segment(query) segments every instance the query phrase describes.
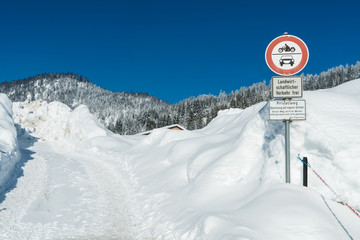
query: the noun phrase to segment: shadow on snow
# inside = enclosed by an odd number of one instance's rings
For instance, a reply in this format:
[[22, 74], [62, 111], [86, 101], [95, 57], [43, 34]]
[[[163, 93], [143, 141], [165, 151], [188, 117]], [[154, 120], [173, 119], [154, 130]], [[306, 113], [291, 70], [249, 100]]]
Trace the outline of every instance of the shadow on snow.
[[[34, 143], [38, 141], [38, 138], [31, 136], [25, 129], [21, 128], [21, 126], [16, 124], [18, 142], [20, 155], [20, 158], [16, 164], [12, 172], [9, 177], [9, 179], [4, 190], [0, 193], [0, 205], [6, 198], [6, 194], [13, 190], [16, 186], [19, 178], [25, 175], [24, 174], [23, 168], [25, 164], [29, 161], [33, 159], [32, 155], [36, 152], [34, 152], [28, 149], [30, 147], [34, 145]], [[0, 212], [4, 210], [6, 209], [0, 209]]]

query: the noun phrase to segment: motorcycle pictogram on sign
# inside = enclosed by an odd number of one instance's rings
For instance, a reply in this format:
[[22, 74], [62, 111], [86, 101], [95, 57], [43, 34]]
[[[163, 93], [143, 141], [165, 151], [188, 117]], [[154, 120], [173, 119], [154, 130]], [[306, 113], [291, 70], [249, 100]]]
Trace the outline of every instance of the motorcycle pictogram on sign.
[[291, 47], [286, 44], [284, 44], [286, 45], [278, 49], [278, 52], [281, 53], [284, 51], [287, 52], [295, 52], [295, 47]]

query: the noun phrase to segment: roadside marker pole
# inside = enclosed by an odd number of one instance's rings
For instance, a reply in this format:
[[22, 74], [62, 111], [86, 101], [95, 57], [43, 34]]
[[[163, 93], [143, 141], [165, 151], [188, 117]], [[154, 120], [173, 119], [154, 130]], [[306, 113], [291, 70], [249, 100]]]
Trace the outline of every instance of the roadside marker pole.
[[297, 159], [299, 159], [302, 163], [307, 165], [319, 179], [323, 182], [325, 186], [329, 188], [329, 190], [337, 197], [335, 198], [341, 200], [342, 203], [346, 206], [355, 214], [360, 218], [360, 214], [353, 208], [348, 204], [343, 201], [340, 195], [335, 192], [326, 182], [310, 165], [308, 162], [306, 157], [304, 157], [304, 160], [301, 159], [300, 154], [298, 154]]
[[308, 161], [307, 157], [303, 157], [303, 186], [307, 187], [308, 185]]

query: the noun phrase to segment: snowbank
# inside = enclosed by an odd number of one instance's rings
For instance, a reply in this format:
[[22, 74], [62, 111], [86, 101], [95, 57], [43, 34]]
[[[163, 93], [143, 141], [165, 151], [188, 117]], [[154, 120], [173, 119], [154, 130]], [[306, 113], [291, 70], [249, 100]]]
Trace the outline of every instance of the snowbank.
[[17, 141], [17, 137], [16, 130], [14, 125], [12, 116], [13, 114], [12, 107], [12, 103], [5, 94], [0, 93], [0, 199], [3, 193], [10, 185], [14, 179], [14, 177], [12, 177], [14, 168], [19, 159], [19, 155]]
[[[360, 157], [359, 153], [360, 139], [360, 80], [356, 80], [341, 85], [332, 89], [304, 92], [304, 98], [306, 101], [307, 112], [306, 121], [292, 122], [291, 127], [292, 182], [300, 185], [302, 181], [301, 162], [296, 160], [296, 156], [299, 152], [303, 156], [307, 156], [313, 169], [319, 173], [341, 198], [337, 198], [314, 174], [309, 175], [310, 187], [328, 198], [338, 201], [344, 201], [360, 210], [360, 178], [357, 176], [360, 171]], [[266, 137], [272, 139], [269, 143], [269, 150], [267, 153], [267, 159], [271, 162], [279, 161], [280, 166], [283, 166], [283, 158], [284, 154], [283, 147], [283, 123], [277, 123], [269, 122], [268, 129], [274, 129], [278, 128], [278, 132], [267, 132]]]
[[14, 103], [14, 121], [24, 127], [25, 131], [45, 141], [57, 141], [61, 143], [71, 145], [75, 143], [81, 143], [96, 137], [101, 137], [109, 135], [109, 131], [104, 128], [89, 111], [87, 106], [82, 105], [73, 110], [72, 110], [65, 104], [58, 102], [54, 102], [48, 103], [44, 101], [35, 101], [33, 102], [18, 102]]
[[[156, 223], [155, 232], [166, 239], [333, 239], [349, 239], [348, 233], [354, 237], [360, 236], [360, 220], [348, 209], [329, 200], [341, 201], [310, 171], [309, 189], [302, 188], [302, 164], [296, 159], [298, 152], [303, 156], [307, 156], [311, 164], [342, 198], [340, 199], [360, 210], [360, 179], [356, 176], [360, 169], [360, 163], [357, 150], [360, 145], [360, 100], [360, 80], [355, 80], [333, 89], [305, 93], [304, 98], [307, 102], [307, 121], [291, 123], [291, 171], [292, 185], [285, 184], [284, 141], [284, 127], [282, 122], [270, 122], [267, 102], [261, 103], [244, 110], [231, 109], [223, 111], [205, 128], [197, 131], [155, 131], [141, 140], [124, 154], [132, 172], [132, 180], [144, 203], [144, 210], [150, 220]], [[346, 223], [346, 232], [336, 220], [338, 214], [342, 216], [341, 223]]]

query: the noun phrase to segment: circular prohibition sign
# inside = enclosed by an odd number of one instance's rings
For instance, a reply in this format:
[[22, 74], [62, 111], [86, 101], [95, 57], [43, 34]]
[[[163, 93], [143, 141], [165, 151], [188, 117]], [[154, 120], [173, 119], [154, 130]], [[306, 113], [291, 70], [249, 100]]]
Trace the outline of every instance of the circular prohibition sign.
[[265, 59], [268, 66], [272, 71], [280, 75], [287, 76], [293, 75], [301, 71], [306, 65], [308, 61], [309, 56], [309, 52], [307, 47], [305, 43], [299, 38], [295, 36], [291, 35], [283, 35], [278, 37], [271, 41], [266, 50], [265, 55]]

